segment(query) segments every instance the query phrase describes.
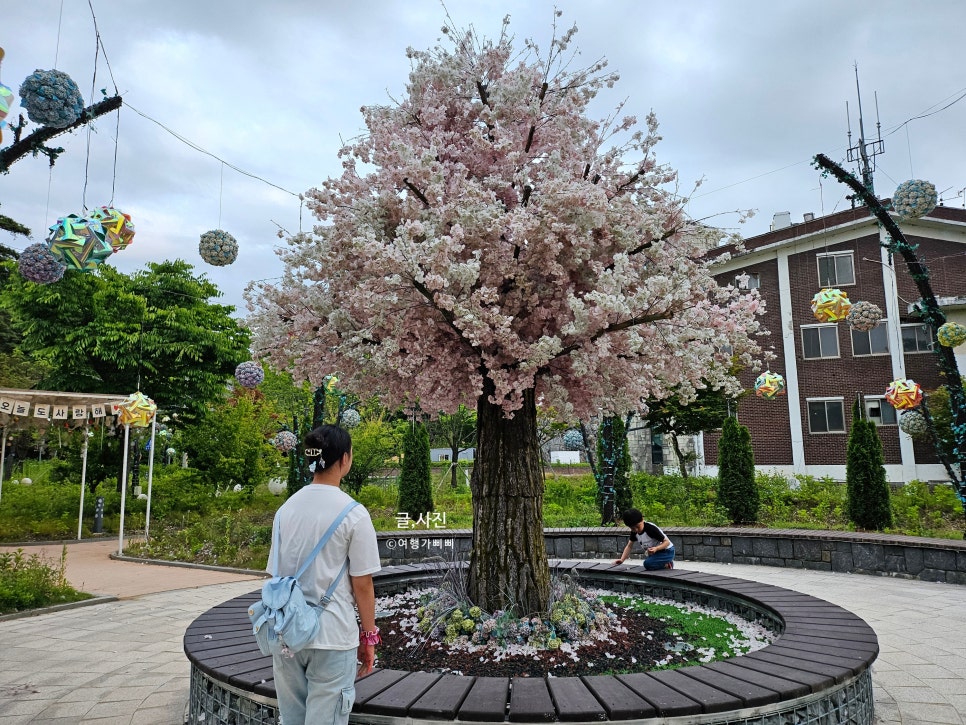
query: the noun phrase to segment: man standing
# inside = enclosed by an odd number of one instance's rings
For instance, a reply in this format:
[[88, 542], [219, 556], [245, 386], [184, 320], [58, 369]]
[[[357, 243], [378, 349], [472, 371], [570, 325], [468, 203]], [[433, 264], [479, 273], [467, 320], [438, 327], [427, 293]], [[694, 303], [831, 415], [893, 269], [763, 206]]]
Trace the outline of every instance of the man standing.
[[642, 513], [638, 509], [631, 508], [623, 513], [622, 520], [630, 529], [630, 537], [619, 559], [615, 560], [613, 564], [622, 564], [629, 557], [635, 542], [639, 542], [645, 551], [646, 557], [643, 563], [646, 570], [673, 569], [674, 547], [670, 540], [656, 524], [644, 521]]

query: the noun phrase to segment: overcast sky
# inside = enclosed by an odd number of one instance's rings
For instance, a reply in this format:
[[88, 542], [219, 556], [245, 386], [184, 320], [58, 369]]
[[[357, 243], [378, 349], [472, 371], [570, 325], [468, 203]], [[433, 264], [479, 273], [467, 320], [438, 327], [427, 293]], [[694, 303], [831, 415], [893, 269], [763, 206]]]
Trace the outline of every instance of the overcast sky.
[[[875, 138], [876, 91], [886, 153], [878, 158], [876, 192], [888, 197], [898, 183], [912, 177], [932, 180], [950, 205], [963, 206], [966, 177], [966, 100], [902, 127], [905, 120], [940, 109], [966, 93], [966, 1], [936, 0], [927, 3], [823, 0], [574, 0], [540, 1], [448, 0], [447, 7], [456, 26], [474, 25], [481, 35], [496, 36], [506, 13], [518, 42], [529, 36], [546, 48], [555, 5], [563, 11], [562, 23], [579, 25], [576, 43], [587, 63], [604, 55], [622, 80], [596, 103], [601, 117], [626, 97], [628, 114], [657, 113], [664, 139], [657, 150], [659, 160], [679, 170], [682, 191], [705, 179], [690, 205], [690, 214], [725, 227], [736, 227], [735, 209], [756, 209], [758, 215], [740, 228], [747, 237], [767, 231], [774, 212], [826, 214], [846, 207], [845, 188], [819, 176], [809, 162], [818, 151], [844, 162], [847, 147], [846, 102], [852, 113], [852, 144], [859, 142], [854, 63], [858, 64], [867, 139]], [[342, 141], [362, 132], [361, 107], [401, 96], [409, 69], [405, 47], [430, 48], [440, 37], [445, 11], [438, 0], [191, 0], [91, 0], [114, 79], [126, 103], [231, 164], [296, 194], [341, 171], [336, 155]], [[278, 276], [276, 223], [292, 233], [314, 222], [297, 197], [237, 172], [180, 141], [127, 107], [120, 113], [115, 176], [115, 113], [99, 119], [90, 138], [84, 130], [57, 139], [67, 150], [49, 174], [46, 159], [25, 158], [0, 180], [0, 211], [30, 227], [39, 242], [59, 216], [83, 211], [85, 176], [87, 208], [110, 202], [133, 216], [137, 229], [134, 245], [109, 260], [128, 274], [150, 262], [182, 257], [220, 286], [225, 302], [245, 311], [241, 292], [250, 280]], [[95, 34], [88, 0], [5, 2], [0, 18], [0, 44], [5, 50], [0, 81], [15, 90], [31, 71], [56, 67], [74, 77], [88, 103], [114, 88], [102, 54], [95, 69]], [[238, 238], [240, 258], [228, 268], [209, 267], [198, 255], [199, 234], [217, 227]], [[21, 251], [30, 241], [4, 234], [0, 241]], [[2, 145], [13, 140], [6, 128]]]

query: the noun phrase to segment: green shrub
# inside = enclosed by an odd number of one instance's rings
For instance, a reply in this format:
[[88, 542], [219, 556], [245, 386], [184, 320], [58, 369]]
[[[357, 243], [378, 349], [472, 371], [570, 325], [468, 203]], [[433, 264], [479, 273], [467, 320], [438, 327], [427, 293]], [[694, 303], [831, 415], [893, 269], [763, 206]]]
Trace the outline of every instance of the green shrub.
[[760, 500], [755, 478], [754, 458], [748, 428], [738, 423], [734, 418], [729, 417], [724, 420], [719, 447], [718, 499], [727, 512], [732, 523], [741, 524], [754, 523], [757, 519]]
[[940, 536], [951, 530], [955, 531], [961, 524], [961, 505], [950, 483], [942, 483], [931, 486], [920, 481], [913, 481], [897, 489], [891, 496], [894, 519], [895, 531], [922, 536]]
[[57, 604], [78, 601], [89, 598], [91, 595], [76, 590], [67, 583], [65, 576], [67, 550], [64, 546], [59, 564], [52, 563], [41, 555], [25, 556], [23, 548], [12, 552], [0, 552], [0, 614], [4, 614]]
[[856, 526], [863, 529], [882, 530], [892, 525], [892, 516], [889, 487], [886, 478], [882, 446], [876, 426], [872, 421], [863, 419], [861, 403], [857, 397], [852, 408], [852, 423], [847, 446], [847, 471], [846, 476], [847, 504], [846, 509], [848, 517]]
[[423, 423], [417, 423], [409, 429], [404, 439], [402, 467], [399, 482], [399, 493], [398, 512], [407, 512], [411, 520], [416, 520], [420, 515], [434, 511], [431, 483], [429, 436]]

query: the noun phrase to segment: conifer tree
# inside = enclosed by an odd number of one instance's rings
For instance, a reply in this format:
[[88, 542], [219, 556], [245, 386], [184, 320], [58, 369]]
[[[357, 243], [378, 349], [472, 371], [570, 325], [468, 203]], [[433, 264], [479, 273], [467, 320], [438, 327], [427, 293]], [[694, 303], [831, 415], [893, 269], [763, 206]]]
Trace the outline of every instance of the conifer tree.
[[756, 522], [760, 501], [755, 475], [754, 457], [748, 427], [739, 424], [735, 418], [729, 416], [724, 420], [721, 439], [719, 443], [718, 472], [718, 499], [728, 512], [730, 520], [737, 525]]
[[892, 522], [890, 491], [886, 477], [882, 445], [875, 425], [872, 421], [864, 419], [860, 402], [857, 397], [852, 410], [852, 424], [847, 446], [846, 482], [847, 490], [847, 517], [860, 529], [881, 530], [890, 526]]
[[399, 482], [399, 492], [398, 513], [407, 512], [412, 520], [416, 520], [419, 516], [433, 511], [433, 502], [431, 485], [429, 437], [425, 427], [421, 422], [417, 422], [408, 430], [404, 439], [402, 467]]
[[629, 474], [631, 462], [625, 424], [619, 416], [607, 416], [602, 420], [597, 439], [597, 468], [595, 477], [597, 484], [597, 505], [602, 514], [602, 524], [611, 522], [620, 516], [621, 512], [633, 507], [632, 494], [629, 483]]

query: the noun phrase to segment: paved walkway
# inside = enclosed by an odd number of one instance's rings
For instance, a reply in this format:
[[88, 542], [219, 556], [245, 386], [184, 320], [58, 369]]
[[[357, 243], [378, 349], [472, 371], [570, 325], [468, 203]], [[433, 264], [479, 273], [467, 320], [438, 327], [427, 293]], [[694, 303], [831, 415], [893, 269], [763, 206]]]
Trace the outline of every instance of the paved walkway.
[[[91, 591], [123, 597], [118, 601], [61, 612], [0, 622], [0, 725], [28, 723], [181, 725], [187, 698], [189, 667], [182, 650], [183, 631], [192, 620], [213, 605], [257, 588], [257, 581], [234, 574], [120, 562], [108, 558], [114, 546], [101, 542], [69, 545], [68, 578]], [[682, 562], [681, 567], [757, 580], [811, 594], [842, 605], [864, 618], [877, 631], [882, 652], [872, 672], [879, 723], [909, 725], [966, 724], [966, 587], [877, 577], [734, 565]], [[58, 557], [60, 546], [51, 548]]]

